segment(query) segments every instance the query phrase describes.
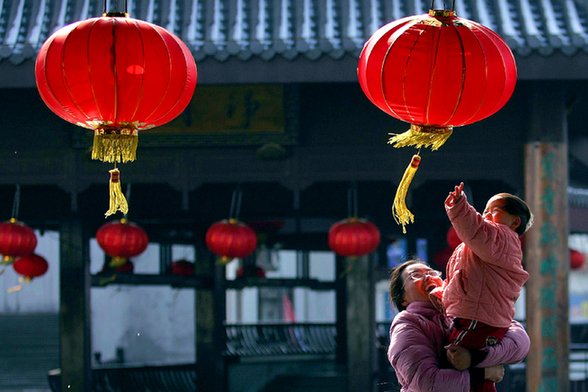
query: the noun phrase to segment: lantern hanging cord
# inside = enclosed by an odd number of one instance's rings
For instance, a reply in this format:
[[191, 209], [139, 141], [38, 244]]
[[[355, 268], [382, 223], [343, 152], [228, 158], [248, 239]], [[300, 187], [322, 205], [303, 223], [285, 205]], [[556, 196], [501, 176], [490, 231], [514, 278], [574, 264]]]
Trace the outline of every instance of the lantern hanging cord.
[[[443, 6], [443, 10], [447, 10], [447, 4], [445, 0], [442, 0]], [[452, 0], [452, 5], [450, 10], [453, 11], [455, 11], [455, 0]], [[433, 10], [434, 8], [435, 0], [431, 0], [431, 4], [430, 9]]]
[[350, 217], [357, 218], [358, 216], [358, 206], [357, 187], [355, 182], [352, 182], [352, 183], [348, 191], [348, 216]]
[[240, 212], [242, 197], [242, 192], [240, 188], [240, 185], [237, 185], [237, 187], [233, 192], [230, 210], [229, 217], [229, 219], [238, 219]]
[[12, 211], [12, 216], [10, 216], [14, 219], [17, 219], [19, 211], [20, 199], [20, 185], [18, 184], [17, 183], [16, 187]]

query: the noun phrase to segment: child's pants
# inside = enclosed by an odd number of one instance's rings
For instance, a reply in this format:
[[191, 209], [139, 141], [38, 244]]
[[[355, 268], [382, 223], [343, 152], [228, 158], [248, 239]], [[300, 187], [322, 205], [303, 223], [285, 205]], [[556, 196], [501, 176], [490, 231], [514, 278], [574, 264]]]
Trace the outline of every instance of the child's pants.
[[[478, 350], [495, 345], [502, 340], [508, 328], [501, 328], [493, 327], [483, 323], [473, 320], [455, 318], [453, 322], [453, 327], [449, 339], [449, 345], [458, 345], [468, 349], [474, 349]], [[497, 392], [496, 388], [494, 383], [487, 380], [485, 380], [483, 384], [472, 388], [470, 392]]]

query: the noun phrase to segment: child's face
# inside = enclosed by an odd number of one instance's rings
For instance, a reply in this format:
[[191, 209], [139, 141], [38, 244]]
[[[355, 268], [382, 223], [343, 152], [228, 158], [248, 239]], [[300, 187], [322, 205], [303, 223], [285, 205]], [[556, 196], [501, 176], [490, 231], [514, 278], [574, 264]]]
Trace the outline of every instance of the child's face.
[[411, 303], [417, 301], [430, 301], [428, 295], [434, 288], [442, 286], [443, 282], [439, 272], [422, 263], [417, 263], [406, 267], [402, 273], [402, 277], [404, 284], [404, 290], [403, 305], [406, 306]]
[[492, 197], [488, 202], [485, 209], [483, 215], [482, 213], [484, 219], [496, 223], [500, 223], [509, 226], [513, 231], [520, 225], [521, 221], [520, 217], [511, 214], [507, 212], [503, 209], [505, 203], [504, 199], [497, 197]]

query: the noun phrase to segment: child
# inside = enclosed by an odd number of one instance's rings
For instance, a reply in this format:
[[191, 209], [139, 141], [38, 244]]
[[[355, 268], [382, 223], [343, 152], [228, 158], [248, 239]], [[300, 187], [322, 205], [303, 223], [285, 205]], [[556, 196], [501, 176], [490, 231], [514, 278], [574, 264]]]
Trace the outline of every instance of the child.
[[[462, 243], [455, 249], [447, 265], [447, 278], [442, 288], [436, 289], [431, 293], [431, 302], [436, 303], [442, 298], [442, 306], [448, 316], [453, 318], [453, 329], [450, 336], [448, 350], [452, 351], [452, 346], [460, 346], [473, 350], [472, 359], [472, 367], [481, 361], [485, 355], [485, 351], [477, 351], [494, 345], [502, 339], [515, 315], [515, 303], [520, 294], [521, 288], [530, 276], [522, 267], [522, 250], [519, 237], [523, 235], [532, 224], [533, 216], [528, 206], [522, 199], [507, 193], [499, 193], [488, 200], [483, 214], [479, 214], [467, 201], [462, 183], [451, 192], [445, 202], [446, 212]], [[472, 389], [477, 392], [495, 392], [496, 388], [493, 383], [486, 381], [483, 386]]]

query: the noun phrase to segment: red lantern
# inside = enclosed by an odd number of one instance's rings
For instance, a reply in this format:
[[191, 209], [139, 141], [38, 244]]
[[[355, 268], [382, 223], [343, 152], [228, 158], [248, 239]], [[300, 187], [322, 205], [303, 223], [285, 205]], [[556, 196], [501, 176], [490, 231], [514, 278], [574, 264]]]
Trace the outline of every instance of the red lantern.
[[[363, 91], [372, 103], [389, 115], [411, 124], [410, 130], [402, 134], [392, 136], [388, 142], [396, 147], [413, 146], [418, 148], [431, 146], [432, 151], [438, 149], [451, 134], [454, 126], [461, 126], [481, 120], [495, 113], [508, 101], [514, 90], [517, 74], [514, 57], [508, 46], [496, 33], [484, 26], [472, 21], [457, 17], [454, 11], [432, 10], [427, 14], [406, 17], [390, 23], [377, 30], [365, 44], [358, 64], [358, 78]], [[392, 210], [396, 222], [403, 226], [414, 221], [414, 217], [406, 207], [405, 200], [407, 189], [420, 163], [420, 156], [416, 154], [400, 182]]]
[[3, 258], [0, 265], [12, 264], [16, 257], [25, 256], [32, 254], [37, 244], [37, 239], [33, 230], [21, 222], [13, 218], [9, 221], [0, 223], [0, 254], [2, 254]]
[[435, 265], [439, 268], [445, 269], [450, 258], [453, 253], [454, 248], [453, 250], [451, 247], [446, 247], [434, 253], [433, 261]]
[[458, 236], [453, 226], [451, 226], [448, 231], [446, 236], [448, 245], [452, 250], [454, 249], [462, 243], [461, 239]]
[[178, 275], [186, 277], [193, 276], [194, 274], [194, 263], [186, 260], [179, 260], [171, 263], [172, 271], [173, 275]]
[[[92, 158], [107, 162], [127, 162], [135, 160], [139, 132], [167, 123], [179, 115], [189, 103], [195, 88], [197, 77], [196, 65], [188, 48], [178, 37], [161, 27], [144, 21], [131, 18], [125, 13], [116, 12], [67, 25], [50, 36], [40, 49], [35, 66], [37, 87], [41, 97], [50, 110], [66, 121], [94, 131]], [[119, 171], [115, 168], [111, 173], [111, 185], [116, 193], [107, 216], [119, 210], [126, 214], [129, 209], [119, 188]]]
[[578, 251], [570, 249], [570, 265], [571, 269], [578, 269], [582, 267], [585, 263], [585, 255], [582, 253]]
[[380, 233], [377, 227], [372, 223], [364, 219], [354, 218], [349, 218], [340, 221], [332, 225], [329, 231], [328, 240], [330, 249], [338, 255], [346, 257], [359, 257], [374, 252], [380, 243]]
[[[265, 278], [266, 276], [265, 271], [263, 268], [256, 266], [255, 269], [255, 276], [258, 278]], [[244, 270], [243, 266], [241, 266], [237, 269], [236, 274], [236, 276], [239, 277], [243, 277], [244, 275]]]
[[42, 257], [38, 255], [34, 254], [28, 254], [30, 255], [20, 257], [16, 259], [13, 265], [14, 270], [25, 278], [25, 281], [29, 281], [36, 277], [41, 276], [47, 272], [48, 268], [48, 264], [46, 260]]
[[226, 264], [234, 258], [245, 258], [252, 254], [256, 248], [257, 244], [257, 237], [255, 231], [247, 225], [234, 219], [220, 221], [213, 224], [208, 230], [206, 234], [206, 243], [209, 250], [215, 254], [221, 256], [220, 262]]
[[111, 267], [118, 267], [123, 265], [128, 261], [126, 259], [139, 255], [147, 248], [149, 241], [147, 234], [142, 228], [124, 219], [117, 222], [110, 222], [105, 224], [99, 228], [96, 234], [96, 240], [105, 253], [113, 258], [110, 264]]
[[120, 266], [116, 267], [116, 271], [119, 273], [128, 274], [132, 274], [134, 271], [134, 265], [130, 260]]

